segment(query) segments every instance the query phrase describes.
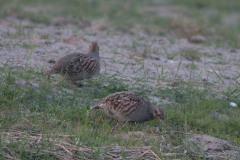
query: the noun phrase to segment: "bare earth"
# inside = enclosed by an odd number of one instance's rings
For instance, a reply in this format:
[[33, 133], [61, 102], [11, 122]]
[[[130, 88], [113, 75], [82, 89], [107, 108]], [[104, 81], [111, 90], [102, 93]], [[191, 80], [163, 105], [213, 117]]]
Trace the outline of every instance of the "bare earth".
[[[21, 26], [25, 28], [23, 31], [24, 35], [14, 38], [7, 36], [7, 32], [14, 33], [18, 33], [20, 21], [13, 18], [0, 19], [0, 42], [2, 45], [0, 48], [1, 63], [2, 67], [9, 59], [8, 66], [22, 67], [29, 66], [37, 69], [42, 68], [45, 70], [52, 65], [47, 61], [51, 59], [56, 60], [65, 55], [74, 52], [79, 52], [86, 53], [90, 42], [95, 41], [99, 42], [102, 66], [101, 73], [106, 72], [110, 75], [117, 75], [125, 77], [130, 81], [135, 77], [147, 79], [148, 84], [160, 87], [164, 87], [169, 84], [169, 80], [173, 79], [186, 81], [207, 82], [219, 84], [208, 89], [223, 89], [231, 83], [234, 78], [238, 76], [239, 66], [239, 58], [240, 50], [231, 48], [217, 48], [214, 46], [207, 46], [200, 43], [192, 43], [185, 39], [178, 39], [172, 44], [164, 37], [155, 36], [151, 37], [139, 31], [132, 35], [113, 32], [108, 34], [103, 28], [104, 26], [98, 25], [97, 22], [92, 22], [92, 26], [85, 29], [79, 29], [73, 25], [51, 26], [38, 25], [35, 27], [27, 20], [21, 22]], [[203, 55], [199, 55], [200, 58], [193, 59], [190, 57], [180, 55], [185, 52], [196, 52]], [[170, 74], [165, 79], [158, 84], [156, 76], [164, 76]], [[191, 71], [190, 65], [192, 64], [192, 59], [196, 69]], [[29, 49], [23, 47], [23, 43], [30, 44]], [[28, 61], [32, 45], [36, 44]], [[223, 83], [219, 80], [214, 71], [221, 76]], [[147, 45], [149, 51], [145, 55], [144, 52]], [[163, 66], [163, 75], [161, 75], [161, 66]], [[46, 34], [49, 35], [46, 39], [42, 39]], [[167, 59], [168, 56], [173, 56], [173, 59]], [[240, 82], [240, 78], [236, 81]]]

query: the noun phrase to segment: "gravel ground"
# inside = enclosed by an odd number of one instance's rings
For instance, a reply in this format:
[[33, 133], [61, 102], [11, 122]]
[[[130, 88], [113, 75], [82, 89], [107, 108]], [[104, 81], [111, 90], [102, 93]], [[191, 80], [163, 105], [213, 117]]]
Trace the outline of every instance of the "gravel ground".
[[[104, 30], [104, 25], [100, 25], [96, 22], [91, 22], [91, 26], [81, 29], [72, 24], [60, 24], [52, 26], [46, 26], [42, 24], [35, 25], [26, 19], [21, 21], [12, 17], [8, 17], [0, 20], [0, 53], [1, 65], [4, 66], [9, 58], [8, 66], [19, 67], [24, 67], [26, 66], [38, 69], [42, 68], [45, 70], [53, 64], [47, 62], [52, 59], [56, 60], [65, 55], [74, 52], [79, 52], [86, 53], [89, 45], [91, 41], [96, 41], [99, 43], [102, 68], [100, 72], [106, 72], [110, 75], [123, 76], [128, 81], [134, 81], [134, 78], [138, 77], [142, 79], [146, 79], [148, 84], [161, 87], [164, 87], [172, 83], [177, 83], [182, 80], [187, 81], [207, 82], [219, 84], [208, 88], [216, 90], [226, 88], [231, 83], [232, 88], [235, 84], [233, 79], [238, 76], [239, 66], [239, 59], [240, 49], [216, 47], [212, 45], [207, 45], [205, 41], [209, 41], [204, 37], [198, 36], [191, 39], [177, 39], [171, 43], [164, 37], [157, 36], [151, 37], [143, 32], [137, 31], [131, 35], [115, 32], [111, 30], [111, 32]], [[193, 59], [182, 54], [187, 52], [196, 54], [199, 58]], [[162, 72], [161, 66], [163, 66], [163, 76], [168, 75], [165, 79], [159, 82], [157, 78]], [[21, 24], [21, 34], [15, 36], [19, 31], [19, 24]], [[220, 76], [224, 84], [219, 80], [214, 71]], [[36, 44], [30, 57], [31, 47]], [[190, 67], [192, 63], [192, 59], [194, 63], [194, 70]], [[240, 79], [236, 80], [240, 83]], [[167, 58], [172, 57], [172, 59]], [[180, 61], [181, 64], [179, 68]]]

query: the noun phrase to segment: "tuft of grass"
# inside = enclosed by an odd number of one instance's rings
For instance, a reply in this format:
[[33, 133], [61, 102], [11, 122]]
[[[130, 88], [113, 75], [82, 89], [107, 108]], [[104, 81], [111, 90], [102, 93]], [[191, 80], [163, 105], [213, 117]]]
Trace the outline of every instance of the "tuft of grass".
[[197, 64], [196, 66], [192, 60], [192, 63], [190, 64], [185, 64], [185, 67], [190, 69], [193, 70], [197, 70], [198, 69]]
[[180, 52], [180, 56], [181, 55], [187, 59], [191, 61], [198, 61], [202, 60], [200, 59], [203, 55], [203, 54], [196, 50], [188, 50]]
[[145, 47], [143, 52], [138, 55], [140, 57], [147, 58], [147, 55], [152, 52], [151, 51], [148, 47]]
[[24, 42], [22, 43], [22, 47], [27, 48], [31, 48], [33, 46], [29, 44], [30, 43]]

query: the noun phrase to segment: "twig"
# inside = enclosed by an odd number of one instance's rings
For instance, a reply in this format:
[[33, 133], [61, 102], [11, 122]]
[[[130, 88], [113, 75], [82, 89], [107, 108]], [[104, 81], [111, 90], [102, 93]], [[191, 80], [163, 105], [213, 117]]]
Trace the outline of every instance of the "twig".
[[42, 138], [42, 134], [41, 133], [39, 140], [38, 140], [36, 145], [38, 145]]
[[[56, 152], [51, 152], [46, 150], [42, 150], [43, 152], [51, 154], [55, 156], [60, 159], [64, 159], [66, 157], [60, 156], [61, 155], [54, 153]], [[41, 155], [40, 153], [39, 155]]]
[[162, 160], [151, 150], [150, 150], [155, 157], [159, 160]]
[[181, 153], [161, 153], [161, 154], [163, 157], [170, 156], [185, 155]]
[[5, 148], [13, 155], [14, 159], [18, 159], [16, 157], [17, 155], [15, 153], [11, 152], [11, 150], [7, 147], [3, 147]]
[[189, 135], [191, 133], [187, 133], [179, 131], [170, 131], [170, 133], [177, 134], [188, 134]]
[[98, 123], [100, 121], [101, 117], [100, 117], [97, 122]]
[[112, 156], [113, 158], [117, 158], [118, 156], [118, 155], [110, 153], [111, 152], [107, 152], [107, 154]]
[[62, 148], [72, 156], [74, 154], [71, 152], [63, 146], [59, 144], [53, 144]]
[[142, 157], [143, 156], [151, 150], [148, 150], [146, 151], [139, 156], [137, 157]]
[[12, 157], [8, 155], [3, 154], [1, 154], [7, 158], [15, 160], [20, 160], [20, 159]]
[[161, 136], [164, 141], [165, 139], [163, 135], [162, 134]]
[[128, 121], [121, 127], [123, 128], [128, 122]]

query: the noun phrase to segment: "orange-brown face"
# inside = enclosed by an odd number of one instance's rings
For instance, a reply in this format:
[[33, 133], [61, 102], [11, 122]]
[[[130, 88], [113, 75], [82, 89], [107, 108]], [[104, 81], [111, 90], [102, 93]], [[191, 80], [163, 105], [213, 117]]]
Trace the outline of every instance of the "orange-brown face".
[[89, 51], [95, 52], [96, 50], [99, 51], [99, 47], [97, 43], [95, 42], [91, 42], [91, 44], [89, 46]]
[[164, 118], [164, 113], [162, 109], [156, 106], [155, 105], [155, 110], [153, 115], [155, 119], [163, 120]]

